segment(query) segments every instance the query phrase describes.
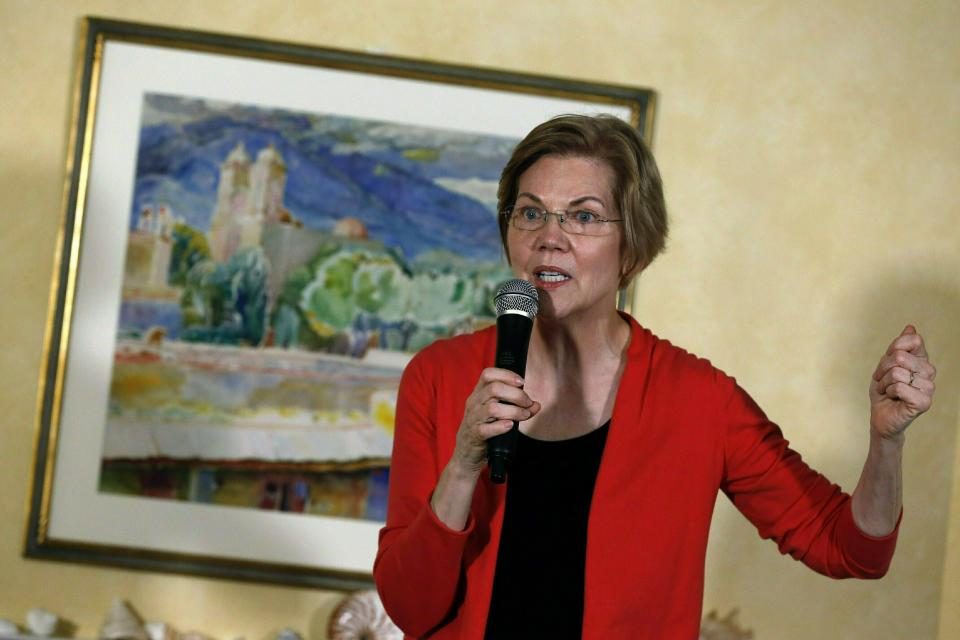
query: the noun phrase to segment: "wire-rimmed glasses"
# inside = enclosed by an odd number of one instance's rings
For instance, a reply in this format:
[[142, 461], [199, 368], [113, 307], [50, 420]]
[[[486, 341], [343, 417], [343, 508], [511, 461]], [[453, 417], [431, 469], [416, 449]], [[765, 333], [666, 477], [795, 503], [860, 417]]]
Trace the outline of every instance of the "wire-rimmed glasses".
[[514, 205], [503, 210], [502, 214], [513, 227], [519, 230], [530, 231], [535, 231], [545, 226], [550, 216], [556, 216], [561, 228], [568, 233], [580, 235], [597, 236], [605, 235], [613, 229], [610, 223], [620, 223], [623, 219], [613, 219], [605, 218], [594, 212], [587, 209], [574, 209], [550, 211], [543, 208], [530, 205]]

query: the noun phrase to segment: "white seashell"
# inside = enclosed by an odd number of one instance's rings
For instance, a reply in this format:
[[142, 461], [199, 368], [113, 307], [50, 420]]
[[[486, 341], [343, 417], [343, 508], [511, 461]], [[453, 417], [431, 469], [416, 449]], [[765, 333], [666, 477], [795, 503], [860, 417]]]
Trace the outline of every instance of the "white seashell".
[[180, 636], [176, 630], [170, 625], [164, 622], [152, 621], [144, 624], [144, 629], [150, 640], [178, 640]]
[[150, 640], [165, 640], [167, 627], [166, 623], [160, 622], [146, 622], [144, 625], [144, 629]]
[[59, 622], [58, 616], [50, 612], [40, 608], [35, 608], [28, 611], [26, 617], [27, 627], [33, 635], [45, 637], [51, 636], [54, 632]]
[[105, 640], [149, 640], [149, 636], [138, 618], [123, 600], [115, 599], [112, 606], [105, 619], [100, 632], [100, 639]]
[[352, 594], [344, 599], [331, 616], [329, 627], [329, 640], [403, 640], [404, 635], [389, 618], [386, 613], [376, 591], [370, 590]]
[[738, 609], [734, 607], [725, 617], [721, 618], [717, 610], [712, 610], [703, 618], [698, 640], [751, 640], [754, 635], [752, 630], [741, 628], [737, 619], [738, 615]]
[[0, 637], [6, 637], [15, 636], [19, 635], [19, 627], [14, 623], [8, 620], [0, 618]]

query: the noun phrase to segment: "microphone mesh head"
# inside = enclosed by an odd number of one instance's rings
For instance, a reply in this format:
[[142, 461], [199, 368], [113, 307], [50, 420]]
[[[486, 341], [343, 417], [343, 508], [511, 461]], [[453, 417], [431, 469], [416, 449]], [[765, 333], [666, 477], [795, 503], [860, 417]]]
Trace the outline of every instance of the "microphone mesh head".
[[498, 288], [495, 298], [496, 313], [498, 317], [507, 312], [521, 312], [531, 317], [535, 316], [538, 311], [538, 294], [534, 286], [527, 281], [519, 279], [513, 279], [505, 282]]

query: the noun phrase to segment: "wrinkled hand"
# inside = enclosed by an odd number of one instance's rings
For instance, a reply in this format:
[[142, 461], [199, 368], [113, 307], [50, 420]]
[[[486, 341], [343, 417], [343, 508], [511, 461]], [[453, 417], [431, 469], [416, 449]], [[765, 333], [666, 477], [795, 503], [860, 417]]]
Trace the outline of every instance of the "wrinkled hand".
[[935, 388], [936, 369], [929, 361], [923, 340], [912, 325], [907, 325], [902, 332], [891, 344], [874, 372], [869, 391], [871, 406], [871, 428], [875, 434], [883, 438], [898, 438], [915, 419], [930, 408]]
[[508, 370], [495, 368], [483, 369], [476, 387], [466, 401], [464, 416], [458, 431], [453, 459], [471, 472], [480, 472], [487, 461], [486, 440], [492, 437], [509, 431], [514, 421], [525, 421], [540, 411], [540, 403], [534, 401], [522, 390], [523, 378]]

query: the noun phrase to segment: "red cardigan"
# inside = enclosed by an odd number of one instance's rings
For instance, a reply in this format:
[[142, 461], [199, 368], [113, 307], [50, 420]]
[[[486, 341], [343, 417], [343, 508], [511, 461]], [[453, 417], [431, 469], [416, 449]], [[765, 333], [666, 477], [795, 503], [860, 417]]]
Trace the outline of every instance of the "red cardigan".
[[[887, 570], [895, 547], [897, 530], [882, 539], [865, 535], [853, 523], [849, 496], [809, 467], [789, 447], [782, 434], [734, 380], [700, 359], [658, 338], [628, 317], [633, 332], [595, 487], [588, 523], [583, 638], [696, 639], [700, 623], [708, 531], [718, 490], [722, 490], [765, 538], [776, 540], [780, 551], [831, 577], [880, 578]], [[493, 366], [496, 337], [494, 329], [434, 343], [417, 354], [405, 370], [400, 386], [386, 525], [381, 531], [374, 575], [386, 612], [409, 636], [439, 638], [483, 638], [488, 611], [505, 504], [505, 485], [493, 485], [485, 472], [479, 480], [465, 531], [453, 531], [438, 520], [429, 505], [430, 494], [452, 454], [466, 400], [484, 367]]]

